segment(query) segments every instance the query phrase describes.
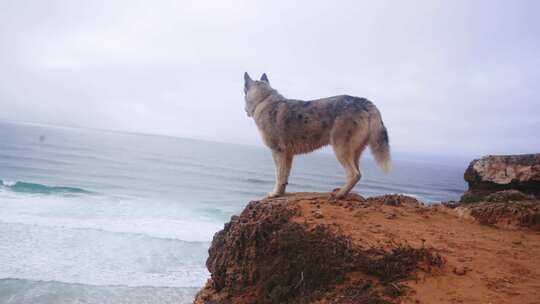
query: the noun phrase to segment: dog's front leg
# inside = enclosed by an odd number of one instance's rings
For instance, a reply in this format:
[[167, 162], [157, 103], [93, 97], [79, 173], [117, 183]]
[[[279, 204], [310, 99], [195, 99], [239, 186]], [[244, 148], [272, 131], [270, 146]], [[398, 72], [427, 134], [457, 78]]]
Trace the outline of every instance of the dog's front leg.
[[268, 197], [276, 197], [284, 194], [288, 181], [288, 179], [292, 165], [293, 155], [284, 152], [274, 151], [273, 149], [272, 154], [275, 165], [276, 178], [276, 182], [273, 192], [269, 193]]

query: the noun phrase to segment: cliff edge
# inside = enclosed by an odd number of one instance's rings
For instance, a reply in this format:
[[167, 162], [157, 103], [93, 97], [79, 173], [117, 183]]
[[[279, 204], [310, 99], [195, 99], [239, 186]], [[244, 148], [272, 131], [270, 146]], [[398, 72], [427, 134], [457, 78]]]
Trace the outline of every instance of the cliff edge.
[[[410, 197], [399, 195], [389, 195], [365, 199], [357, 195], [349, 195], [349, 199], [335, 200], [322, 193], [297, 193], [278, 198], [251, 201], [239, 216], [235, 216], [214, 237], [207, 262], [211, 277], [204, 288], [199, 291], [194, 303], [448, 303], [540, 303], [540, 235], [534, 227], [512, 219], [512, 212], [505, 212], [504, 228], [485, 220], [495, 216], [498, 220], [500, 214], [486, 211], [493, 207], [443, 205], [427, 206]], [[528, 213], [538, 214], [539, 200], [526, 200]]]

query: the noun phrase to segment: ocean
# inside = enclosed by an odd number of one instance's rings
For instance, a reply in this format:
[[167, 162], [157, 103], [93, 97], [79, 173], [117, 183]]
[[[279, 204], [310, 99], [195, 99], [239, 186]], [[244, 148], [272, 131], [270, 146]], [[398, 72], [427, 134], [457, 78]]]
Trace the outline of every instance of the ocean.
[[[266, 148], [169, 137], [74, 128], [0, 122], [0, 303], [191, 303], [196, 292], [209, 277], [205, 262], [212, 237], [232, 215], [238, 214], [249, 201], [261, 198], [273, 187], [274, 171], [270, 153]], [[464, 166], [412, 161], [394, 160], [392, 173], [385, 177], [369, 157], [364, 156], [362, 162], [363, 178], [354, 190], [365, 196], [393, 193], [402, 193], [413, 196], [427, 203], [457, 199], [466, 188], [463, 178]], [[324, 151], [295, 158], [288, 191], [315, 191], [326, 192], [343, 184], [344, 172], [332, 154]]]

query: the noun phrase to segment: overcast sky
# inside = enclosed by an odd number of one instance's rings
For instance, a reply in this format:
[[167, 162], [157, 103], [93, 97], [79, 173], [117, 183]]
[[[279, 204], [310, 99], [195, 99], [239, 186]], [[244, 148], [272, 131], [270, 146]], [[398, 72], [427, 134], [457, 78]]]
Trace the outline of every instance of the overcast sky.
[[389, 131], [392, 147], [398, 153], [475, 157], [487, 154], [540, 152], [540, 14], [540, 1], [190, 1], [2, 1], [0, 5], [0, 119], [4, 120], [69, 125], [170, 135], [249, 144], [261, 144], [256, 127], [243, 110], [243, 72], [248, 71], [254, 78], [266, 71], [272, 85], [288, 98], [309, 99], [345, 94], [367, 97], [379, 107]]

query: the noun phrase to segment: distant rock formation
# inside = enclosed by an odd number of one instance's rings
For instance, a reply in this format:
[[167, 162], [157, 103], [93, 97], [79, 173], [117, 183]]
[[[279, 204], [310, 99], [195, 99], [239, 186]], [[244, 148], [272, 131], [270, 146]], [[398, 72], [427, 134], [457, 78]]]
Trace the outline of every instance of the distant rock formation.
[[[531, 196], [540, 197], [540, 154], [526, 154], [522, 155], [486, 156], [480, 159], [472, 160], [463, 177], [469, 186], [469, 190], [464, 194], [461, 200], [463, 202], [475, 202], [485, 200], [486, 197], [495, 192], [507, 190], [516, 190], [513, 192], [507, 192], [506, 195], [513, 195], [514, 198], [525, 197], [523, 194]], [[520, 195], [517, 191], [524, 193]]]

